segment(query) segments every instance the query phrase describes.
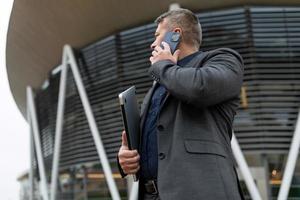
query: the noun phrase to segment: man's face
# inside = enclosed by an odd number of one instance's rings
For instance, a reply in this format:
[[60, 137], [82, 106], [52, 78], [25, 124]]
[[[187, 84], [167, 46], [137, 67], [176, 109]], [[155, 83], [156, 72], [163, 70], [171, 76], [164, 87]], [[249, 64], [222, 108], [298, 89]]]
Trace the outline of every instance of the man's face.
[[163, 39], [165, 35], [168, 30], [167, 25], [167, 19], [164, 19], [163, 21], [159, 23], [155, 33], [155, 41], [150, 45], [151, 49], [153, 49], [157, 46], [160, 45], [163, 40]]

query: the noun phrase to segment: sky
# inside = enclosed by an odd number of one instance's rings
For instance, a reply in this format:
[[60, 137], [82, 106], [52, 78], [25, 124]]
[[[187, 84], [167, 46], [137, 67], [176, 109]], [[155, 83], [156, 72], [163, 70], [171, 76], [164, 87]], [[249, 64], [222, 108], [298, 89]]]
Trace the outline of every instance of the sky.
[[5, 61], [6, 37], [10, 14], [13, 2], [13, 0], [0, 1], [0, 135], [1, 133], [0, 142], [0, 200], [19, 200], [19, 184], [16, 178], [29, 169], [29, 129], [27, 123], [17, 107], [10, 90], [8, 80]]

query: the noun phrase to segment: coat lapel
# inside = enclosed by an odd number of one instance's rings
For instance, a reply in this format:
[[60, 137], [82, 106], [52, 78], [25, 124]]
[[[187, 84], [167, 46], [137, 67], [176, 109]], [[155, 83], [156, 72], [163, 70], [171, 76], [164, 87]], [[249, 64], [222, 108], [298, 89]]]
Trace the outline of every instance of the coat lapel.
[[161, 107], [161, 111], [162, 110], [165, 103], [170, 96], [170, 94], [167, 90], [167, 93], [163, 100]]
[[145, 104], [145, 108], [143, 110], [141, 114], [140, 123], [140, 130], [142, 134], [142, 130], [145, 120], [146, 114], [148, 111], [149, 107], [152, 97], [154, 91], [157, 86], [158, 85], [156, 81], [154, 81], [152, 86], [149, 91], [148, 95], [146, 96], [144, 100]]
[[[145, 107], [142, 111], [141, 113], [140, 124], [140, 145], [139, 149], [141, 149], [141, 144], [143, 132], [143, 128], [145, 121], [147, 112], [148, 112], [152, 97], [154, 92], [158, 85], [159, 84], [155, 81], [154, 80], [153, 84], [148, 93], [145, 97], [144, 101], [145, 105]], [[168, 98], [169, 98], [170, 94], [171, 93], [167, 92], [166, 97], [164, 99], [161, 107], [163, 107]]]

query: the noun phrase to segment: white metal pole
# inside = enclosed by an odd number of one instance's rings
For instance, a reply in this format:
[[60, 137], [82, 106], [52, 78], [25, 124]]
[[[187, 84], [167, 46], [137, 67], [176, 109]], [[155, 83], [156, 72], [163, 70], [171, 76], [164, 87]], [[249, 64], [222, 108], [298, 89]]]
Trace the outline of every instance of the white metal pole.
[[29, 108], [28, 97], [27, 95], [27, 121], [29, 126], [30, 144], [30, 163], [29, 180], [29, 188], [30, 186], [29, 193], [29, 198], [30, 200], [34, 200], [34, 170], [33, 166], [34, 158], [34, 145], [33, 136], [31, 120]]
[[232, 137], [231, 144], [233, 152], [234, 155], [237, 162], [242, 175], [244, 179], [249, 192], [253, 200], [262, 200], [262, 199], [256, 185], [255, 184], [252, 176], [246, 161], [241, 150], [241, 149], [235, 136], [233, 132], [232, 134]]
[[120, 200], [120, 196], [115, 182], [113, 178], [112, 173], [107, 156], [106, 155], [105, 151], [96, 123], [86, 92], [79, 72], [76, 61], [71, 48], [69, 45], [65, 45], [64, 48], [64, 52], [66, 51], [68, 55], [70, 64], [79, 93], [84, 109], [91, 131], [96, 147], [105, 175], [110, 191], [113, 200]]
[[44, 162], [43, 158], [42, 149], [39, 131], [37, 118], [36, 113], [35, 105], [34, 100], [33, 92], [31, 88], [29, 87], [27, 87], [27, 93], [29, 106], [30, 116], [33, 127], [33, 134], [35, 146], [35, 148], [37, 155], [37, 159], [39, 168], [39, 172], [41, 180], [41, 192], [43, 199], [43, 200], [47, 200], [49, 199], [48, 192], [47, 180], [46, 175]]
[[[129, 200], [137, 200], [138, 198], [139, 183], [140, 182], [135, 182], [133, 181], [131, 188], [131, 190], [129, 196]], [[132, 178], [131, 176], [130, 178]]]
[[63, 61], [61, 73], [59, 91], [58, 100], [57, 115], [56, 122], [55, 137], [55, 141], [53, 157], [52, 169], [51, 182], [51, 189], [50, 198], [51, 200], [55, 200], [56, 199], [56, 195], [58, 179], [59, 169], [60, 157], [61, 143], [63, 127], [64, 112], [65, 100], [66, 87], [67, 77], [68, 68], [67, 61], [67, 57], [63, 55]]
[[279, 191], [278, 200], [286, 200], [288, 197], [289, 192], [292, 179], [296, 164], [297, 158], [298, 158], [300, 143], [300, 109], [299, 111], [293, 138], [291, 142], [291, 146], [289, 152], [287, 161], [283, 176], [283, 177], [280, 189]]

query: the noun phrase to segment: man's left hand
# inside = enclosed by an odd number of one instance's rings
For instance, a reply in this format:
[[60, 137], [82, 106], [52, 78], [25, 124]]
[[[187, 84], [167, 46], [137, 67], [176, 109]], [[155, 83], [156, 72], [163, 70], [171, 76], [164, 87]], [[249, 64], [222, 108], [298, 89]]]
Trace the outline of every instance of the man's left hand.
[[181, 50], [176, 50], [173, 55], [172, 55], [169, 44], [165, 42], [162, 42], [162, 44], [164, 48], [162, 49], [159, 45], [155, 47], [153, 51], [152, 50], [152, 55], [149, 60], [150, 60], [151, 64], [153, 64], [161, 60], [170, 60], [176, 64], [177, 64], [178, 59], [180, 51]]

